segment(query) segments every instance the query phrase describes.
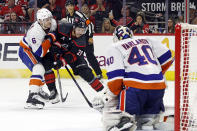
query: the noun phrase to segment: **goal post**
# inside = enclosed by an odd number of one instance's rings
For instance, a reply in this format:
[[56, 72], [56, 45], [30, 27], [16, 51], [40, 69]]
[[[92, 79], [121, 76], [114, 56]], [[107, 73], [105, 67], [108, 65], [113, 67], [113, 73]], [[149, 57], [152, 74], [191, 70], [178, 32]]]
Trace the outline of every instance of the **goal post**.
[[185, 23], [181, 23], [183, 24], [177, 24], [175, 28], [175, 131], [197, 131], [197, 25], [192, 25]]

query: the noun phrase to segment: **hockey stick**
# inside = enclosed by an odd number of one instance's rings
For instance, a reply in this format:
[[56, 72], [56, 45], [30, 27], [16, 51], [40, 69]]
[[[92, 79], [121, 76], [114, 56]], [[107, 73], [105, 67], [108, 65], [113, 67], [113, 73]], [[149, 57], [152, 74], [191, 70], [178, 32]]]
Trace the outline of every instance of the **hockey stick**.
[[65, 67], [71, 77], [78, 88], [86, 101], [88, 103], [89, 107], [93, 108], [93, 105], [92, 104], [88, 99], [84, 93], [76, 80], [66, 65]]
[[58, 82], [59, 86], [61, 99], [62, 103], [66, 101], [68, 94], [67, 92], [66, 95], [64, 99], [63, 96], [62, 87], [60, 79], [59, 69], [57, 69]]

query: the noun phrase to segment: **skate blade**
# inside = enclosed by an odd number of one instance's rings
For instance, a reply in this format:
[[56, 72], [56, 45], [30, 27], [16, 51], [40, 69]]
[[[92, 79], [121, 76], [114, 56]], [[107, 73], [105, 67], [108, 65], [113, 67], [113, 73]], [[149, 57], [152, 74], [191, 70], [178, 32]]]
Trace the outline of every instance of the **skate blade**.
[[40, 104], [32, 105], [34, 104], [27, 103], [24, 107], [24, 109], [43, 109], [44, 106]]

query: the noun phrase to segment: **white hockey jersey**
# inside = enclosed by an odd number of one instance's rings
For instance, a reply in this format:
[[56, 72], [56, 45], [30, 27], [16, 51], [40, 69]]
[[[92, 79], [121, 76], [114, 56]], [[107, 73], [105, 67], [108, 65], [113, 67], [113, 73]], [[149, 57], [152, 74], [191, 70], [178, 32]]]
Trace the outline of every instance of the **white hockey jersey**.
[[23, 38], [20, 43], [20, 46], [24, 48], [32, 51], [34, 55], [38, 56], [39, 57], [43, 57], [47, 52], [51, 45], [50, 45], [49, 41], [44, 41], [44, 38], [46, 34], [44, 30], [42, 28], [38, 22], [36, 22], [32, 24], [27, 33]]
[[166, 88], [166, 87], [163, 75], [168, 68], [169, 68], [173, 61], [172, 57], [171, 52], [167, 47], [156, 40], [150, 40], [145, 38], [141, 39], [133, 38], [131, 38], [123, 40], [117, 42], [111, 45], [107, 52], [107, 67], [108, 85], [109, 89], [116, 95], [118, 95], [122, 89], [124, 87], [123, 86], [136, 88], [141, 89], [162, 89]]

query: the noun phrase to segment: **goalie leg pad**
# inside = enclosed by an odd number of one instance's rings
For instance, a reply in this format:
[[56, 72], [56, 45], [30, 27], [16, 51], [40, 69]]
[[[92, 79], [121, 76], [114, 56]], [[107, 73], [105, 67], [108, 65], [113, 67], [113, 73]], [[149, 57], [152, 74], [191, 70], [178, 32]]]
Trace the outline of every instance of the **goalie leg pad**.
[[154, 124], [154, 130], [159, 130], [172, 131], [174, 130], [174, 124], [172, 123], [162, 122], [158, 122], [160, 123]]
[[93, 108], [101, 112], [104, 110], [107, 110], [105, 111], [112, 109], [116, 109], [118, 104], [118, 96], [114, 95], [107, 87], [106, 89], [104, 89], [95, 96], [92, 102], [93, 106]]
[[131, 129], [132, 129], [131, 131], [135, 131], [136, 127], [135, 117], [134, 116], [129, 114], [125, 112], [123, 112], [119, 110], [111, 110], [103, 112], [103, 119], [104, 129], [107, 131], [129, 131]]
[[157, 123], [159, 123], [160, 115], [161, 114], [144, 114], [146, 115], [142, 115], [136, 116], [137, 123], [138, 129], [147, 130], [153, 130], [154, 129], [154, 125]]

